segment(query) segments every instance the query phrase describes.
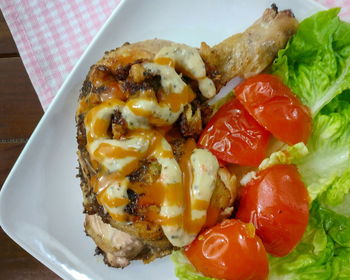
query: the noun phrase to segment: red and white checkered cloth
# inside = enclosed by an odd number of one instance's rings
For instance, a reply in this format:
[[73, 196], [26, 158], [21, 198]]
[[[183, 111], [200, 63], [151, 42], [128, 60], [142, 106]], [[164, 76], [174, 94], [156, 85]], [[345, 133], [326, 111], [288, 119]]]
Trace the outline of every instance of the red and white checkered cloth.
[[[113, 10], [121, 0], [0, 0], [0, 7], [11, 31], [24, 64], [42, 105], [45, 110], [57, 92], [70, 71], [97, 32], [110, 15]], [[350, 22], [350, 0], [316, 0], [327, 7], [343, 6], [342, 17]]]

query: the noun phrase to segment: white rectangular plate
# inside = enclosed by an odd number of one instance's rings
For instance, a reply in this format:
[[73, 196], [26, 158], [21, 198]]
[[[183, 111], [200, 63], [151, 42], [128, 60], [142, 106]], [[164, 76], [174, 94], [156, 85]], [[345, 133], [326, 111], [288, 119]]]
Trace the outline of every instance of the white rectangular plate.
[[121, 3], [90, 45], [63, 85], [52, 104], [42, 119], [8, 177], [0, 194], [0, 223], [7, 234], [26, 250], [64, 279], [119, 279], [176, 279], [169, 258], [159, 259], [146, 266], [138, 260], [124, 269], [114, 269], [105, 265], [100, 257], [94, 256], [95, 245], [91, 239], [85, 236], [83, 229], [82, 198], [77, 177], [77, 166], [75, 133], [76, 129], [74, 119], [79, 91], [90, 66], [103, 56], [104, 51], [116, 48], [125, 42], [133, 42], [155, 38], [167, 39], [198, 47], [202, 41], [212, 45], [235, 33], [242, 31], [260, 17], [265, 9], [275, 2], [280, 9], [291, 8], [299, 20], [322, 9], [321, 6], [309, 0], [222, 0], [218, 1], [210, 0], [174, 0], [168, 1], [160, 0], [146, 1], [130, 0]]

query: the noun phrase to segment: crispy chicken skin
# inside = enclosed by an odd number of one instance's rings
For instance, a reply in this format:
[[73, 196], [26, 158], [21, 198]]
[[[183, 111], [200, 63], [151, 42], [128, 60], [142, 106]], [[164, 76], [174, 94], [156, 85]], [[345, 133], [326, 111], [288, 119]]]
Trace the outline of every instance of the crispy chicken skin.
[[[140, 63], [152, 61], [161, 48], [174, 44], [169, 41], [155, 39], [131, 44], [126, 43], [119, 48], [105, 53], [104, 57], [91, 67], [81, 90], [79, 98], [80, 105], [76, 115], [79, 170], [83, 200], [84, 213], [86, 214], [85, 231], [95, 242], [100, 251], [104, 256], [105, 263], [114, 267], [125, 267], [132, 259], [141, 259], [146, 263], [163, 256], [170, 254], [174, 248], [165, 235], [160, 225], [147, 220], [144, 215], [145, 208], [138, 205], [139, 195], [129, 188], [127, 194], [129, 202], [124, 211], [135, 219], [131, 222], [126, 223], [115, 221], [98, 201], [90, 179], [101, 171], [94, 165], [86, 148], [87, 138], [84, 120], [86, 113], [91, 109], [110, 98], [111, 92], [118, 92], [115, 88], [121, 87], [125, 94], [116, 97], [123, 101], [133, 97], [141, 91], [157, 92], [160, 86], [159, 75], [148, 75], [143, 70]], [[201, 46], [200, 54], [205, 64], [207, 76], [213, 79], [217, 90], [235, 76], [247, 77], [260, 72], [268, 66], [276, 55], [278, 50], [284, 46], [291, 35], [295, 33], [297, 22], [290, 10], [278, 12], [276, 6], [265, 11], [262, 17], [244, 32], [233, 36], [211, 48], [203, 42]], [[186, 105], [184, 111], [176, 123], [177, 128], [180, 133], [175, 137], [167, 139], [172, 148], [175, 160], [179, 162], [184, 153], [183, 148], [187, 137], [198, 137], [206, 120], [211, 113], [211, 109], [204, 106], [206, 99], [199, 98], [198, 86], [197, 82], [189, 81], [197, 97], [192, 104]], [[214, 191], [210, 203], [210, 209], [216, 209], [213, 223], [231, 215], [237, 190], [236, 177], [224, 168], [220, 168], [218, 172]], [[137, 168], [127, 176], [130, 182], [149, 185], [156, 181], [160, 174], [160, 167], [157, 160], [142, 160]], [[111, 119], [110, 135], [112, 139], [120, 139], [128, 130], [126, 123], [119, 111], [115, 110]], [[153, 205], [153, 210], [158, 211], [157, 206]], [[183, 80], [190, 79], [183, 76]]]
[[202, 124], [201, 111], [199, 107], [195, 108], [192, 108], [191, 104], [189, 104], [185, 106], [183, 114], [181, 116], [180, 122], [180, 126], [181, 132], [184, 137], [191, 137], [198, 138], [202, 130]]
[[278, 51], [285, 46], [289, 38], [295, 33], [298, 26], [298, 22], [290, 10], [279, 11], [274, 4], [271, 9], [266, 9], [262, 17], [246, 30], [242, 33], [236, 34], [226, 39], [220, 43], [212, 47], [203, 42], [200, 49], [201, 55], [209, 69], [215, 69], [216, 76], [215, 81], [218, 88], [223, 87], [228, 81], [237, 76], [246, 78], [261, 72], [270, 65], [276, 56]]

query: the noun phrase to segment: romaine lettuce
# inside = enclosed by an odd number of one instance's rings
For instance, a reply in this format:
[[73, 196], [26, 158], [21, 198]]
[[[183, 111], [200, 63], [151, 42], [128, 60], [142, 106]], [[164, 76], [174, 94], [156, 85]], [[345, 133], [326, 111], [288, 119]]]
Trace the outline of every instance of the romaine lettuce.
[[297, 164], [299, 170], [313, 200], [308, 227], [302, 241], [288, 256], [281, 258], [270, 257], [270, 279], [293, 279], [298, 280], [321, 279], [350, 279], [350, 193], [350, 69], [350, 24], [340, 21], [337, 15], [340, 9], [332, 9], [314, 15], [301, 23], [297, 33], [284, 50], [281, 50], [273, 66], [273, 73], [280, 75], [284, 81], [305, 104], [310, 107], [313, 114], [313, 132], [307, 146], [309, 153], [304, 157], [293, 158], [293, 163]]
[[290, 40], [286, 48], [280, 51], [272, 67], [272, 73], [279, 75], [284, 81], [311, 111], [314, 116], [337, 95], [350, 88], [350, 24], [345, 22], [341, 21], [337, 15], [341, 9], [336, 8], [320, 12], [302, 21], [295, 36]]
[[288, 256], [280, 258], [270, 257], [270, 279], [284, 279], [303, 280], [316, 279], [320, 280], [327, 279], [350, 279], [350, 247], [350, 219], [321, 206], [320, 201], [315, 200], [311, 209], [309, 225], [301, 243]]
[[272, 66], [272, 72], [282, 77], [284, 81], [302, 101], [305, 105], [309, 106], [313, 114], [313, 131], [307, 147], [309, 151], [308, 155], [296, 161], [298, 167], [312, 199], [322, 194], [326, 204], [334, 206], [341, 203], [344, 196], [349, 192], [350, 186], [350, 93], [350, 24], [340, 20], [338, 16], [340, 9], [336, 8], [320, 12], [302, 21], [295, 36], [289, 41], [285, 49], [281, 50]]
[[324, 197], [328, 204], [334, 206], [342, 202], [344, 195], [349, 192], [350, 186], [350, 103], [345, 101], [333, 100], [330, 105], [338, 109], [328, 114], [321, 112], [314, 118], [312, 135], [307, 145], [309, 152], [305, 157], [297, 159], [296, 163], [304, 181], [308, 188], [309, 193], [312, 199], [316, 198], [320, 194], [327, 191]]
[[307, 148], [304, 143], [301, 142], [296, 144], [292, 146], [285, 146], [280, 150], [273, 153], [267, 158], [263, 160], [259, 166], [259, 170], [264, 169], [276, 164], [293, 164], [304, 157], [309, 153]]

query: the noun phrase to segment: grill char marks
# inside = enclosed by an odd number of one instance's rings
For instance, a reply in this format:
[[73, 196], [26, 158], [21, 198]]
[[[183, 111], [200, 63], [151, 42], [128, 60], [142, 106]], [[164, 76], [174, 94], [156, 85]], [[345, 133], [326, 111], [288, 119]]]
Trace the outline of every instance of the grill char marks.
[[111, 121], [112, 131], [113, 138], [118, 140], [119, 139], [126, 134], [127, 130], [127, 124], [120, 111], [116, 109], [113, 114], [112, 117]]
[[207, 123], [212, 115], [212, 110], [210, 106], [206, 102], [202, 102], [197, 99], [195, 99], [192, 103], [185, 106], [184, 111], [181, 115], [179, 122], [180, 131], [183, 137], [191, 137], [197, 139], [200, 135], [204, 127]]
[[84, 80], [81, 90], [79, 99], [83, 99], [81, 98], [85, 97], [91, 93], [92, 89], [92, 84], [88, 77]]
[[195, 101], [185, 106], [184, 111], [181, 115], [180, 122], [180, 128], [181, 134], [185, 137], [192, 137], [196, 139], [198, 138], [202, 130], [202, 120], [201, 116], [200, 105], [198, 101]]
[[161, 171], [161, 166], [158, 162], [157, 160], [145, 160], [141, 162], [140, 167], [131, 173], [128, 177], [131, 183], [135, 183], [140, 182], [147, 184], [149, 184], [153, 183], [159, 178]]
[[172, 148], [174, 156], [177, 162], [179, 162], [184, 153], [184, 145], [186, 141], [184, 138], [180, 137], [176, 137], [176, 138], [171, 139], [168, 141]]
[[76, 135], [76, 137], [78, 145], [78, 148], [80, 151], [84, 149], [87, 143], [86, 136], [86, 132], [84, 122], [84, 116], [85, 115], [81, 114], [76, 117], [77, 137]]
[[121, 81], [125, 81], [128, 78], [130, 70], [132, 66], [133, 65], [142, 63], [145, 60], [141, 59], [138, 59], [133, 62], [134, 63], [129, 63], [123, 66], [124, 65], [118, 65], [116, 69], [114, 74], [117, 80]]
[[129, 214], [129, 215], [133, 215], [136, 216], [137, 214], [138, 202], [138, 198], [139, 198], [137, 193], [130, 189], [128, 189], [127, 192], [128, 197], [129, 201], [130, 202], [126, 205], [125, 212]]
[[147, 75], [145, 71], [145, 79], [141, 82], [138, 83], [130, 79], [127, 79], [123, 85], [124, 90], [131, 93], [131, 94], [135, 94], [140, 91], [149, 90], [154, 90], [154, 92], [158, 92], [161, 86], [160, 81], [160, 76], [153, 76], [148, 74]]

